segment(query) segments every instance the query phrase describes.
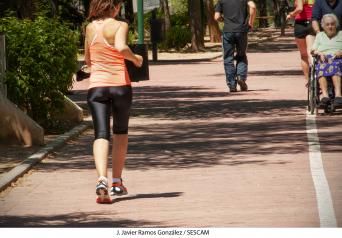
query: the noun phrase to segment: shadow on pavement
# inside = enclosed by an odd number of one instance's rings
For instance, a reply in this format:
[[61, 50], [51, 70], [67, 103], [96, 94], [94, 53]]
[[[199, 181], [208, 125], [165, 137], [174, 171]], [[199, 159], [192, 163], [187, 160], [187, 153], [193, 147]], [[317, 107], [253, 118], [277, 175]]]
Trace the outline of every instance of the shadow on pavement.
[[299, 75], [299, 76], [303, 75], [303, 72], [300, 70], [266, 70], [264, 71], [252, 71], [248, 72], [249, 75], [258, 76], [292, 76], [296, 75], [295, 76]]
[[[120, 219], [116, 213], [102, 212], [80, 212], [76, 213], [70, 213], [53, 216], [22, 215], [18, 216], [1, 216], [0, 223], [0, 227], [57, 227], [99, 227], [106, 227], [110, 228], [117, 227], [164, 227], [163, 223], [143, 220], [134, 220]], [[105, 217], [109, 216], [114, 217], [111, 219]]]
[[[130, 126], [129, 147], [126, 168], [134, 170], [163, 169], [180, 169], [198, 167], [208, 167], [217, 165], [238, 166], [252, 164], [263, 166], [274, 164], [284, 164], [292, 162], [289, 158], [284, 160], [275, 156], [273, 160], [264, 160], [261, 156], [274, 154], [278, 155], [291, 153], [295, 154], [307, 151], [307, 141], [305, 117], [306, 100], [285, 100], [239, 99], [233, 98], [225, 92], [212, 92], [210, 88], [200, 87], [181, 87], [146, 86], [134, 88], [135, 93], [132, 111], [132, 118], [144, 121]], [[89, 130], [75, 141], [70, 141], [67, 148], [57, 152], [57, 156], [45, 164], [39, 165], [39, 169], [45, 172], [61, 169], [94, 169], [94, 164], [92, 158], [92, 149], [93, 131]], [[328, 145], [327, 152], [338, 152], [342, 149], [336, 145], [337, 141], [342, 139], [342, 135], [326, 136], [324, 131], [321, 136], [325, 138], [324, 144]], [[246, 92], [257, 97], [261, 93], [257, 91]], [[333, 128], [333, 124], [321, 125], [321, 128]], [[263, 118], [263, 120], [250, 120], [250, 117]]]
[[210, 63], [210, 61], [218, 58], [222, 58], [222, 55], [220, 54], [216, 56], [211, 56], [207, 58], [197, 59], [183, 59], [167, 60], [149, 61], [149, 65], [178, 65], [195, 64], [201, 64]]
[[248, 46], [248, 48], [247, 52], [250, 53], [277, 53], [287, 52], [298, 51], [298, 49], [295, 43], [294, 38], [295, 37], [286, 37], [288, 38], [283, 38], [275, 39], [257, 44], [252, 44]]
[[[267, 70], [263, 71], [250, 71], [249, 70], [248, 75], [259, 76], [272, 76], [270, 77], [279, 76], [302, 76], [303, 74], [304, 73], [300, 70]], [[225, 77], [225, 74], [223, 73], [218, 73], [220, 74], [214, 74], [208, 75], [206, 76], [215, 77]]]
[[[246, 99], [239, 99], [231, 98], [233, 95], [225, 92], [211, 92], [209, 88], [177, 87], [144, 87], [136, 89], [134, 99], [132, 111], [132, 117], [153, 118], [163, 120], [178, 120], [213, 119], [236, 118], [248, 118], [252, 116], [286, 116], [290, 113], [298, 112], [298, 115], [302, 115], [307, 102], [304, 100], [290, 100]], [[253, 96], [257, 97], [259, 94], [257, 89], [253, 91], [247, 92], [249, 96]], [[237, 94], [241, 95], [244, 94], [240, 92]], [[263, 88], [261, 91], [265, 91]]]
[[115, 203], [125, 201], [140, 199], [153, 198], [168, 198], [181, 196], [184, 193], [180, 192], [171, 192], [167, 193], [162, 193], [144, 194], [140, 194], [132, 196], [126, 196], [118, 198], [113, 199], [112, 202], [113, 203]]

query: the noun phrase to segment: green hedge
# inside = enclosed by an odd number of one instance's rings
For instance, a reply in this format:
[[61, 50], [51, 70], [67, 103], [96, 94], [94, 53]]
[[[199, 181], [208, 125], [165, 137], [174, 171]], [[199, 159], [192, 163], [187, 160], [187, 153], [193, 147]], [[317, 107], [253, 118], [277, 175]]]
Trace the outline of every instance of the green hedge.
[[191, 37], [192, 37], [190, 28], [186, 26], [175, 25], [170, 27], [169, 31], [166, 32], [165, 40], [162, 42], [161, 47], [167, 49], [174, 48], [177, 50], [179, 50], [183, 48], [187, 45], [187, 43], [191, 42]]
[[79, 34], [71, 30], [56, 19], [50, 19], [39, 17], [35, 20], [19, 20], [15, 18], [6, 18], [0, 19], [0, 31], [6, 34], [6, 48], [8, 68], [6, 72], [5, 80], [8, 90], [8, 96], [11, 101], [15, 103], [30, 116], [44, 127], [51, 124], [51, 114], [59, 110], [62, 106], [63, 96], [70, 88], [72, 84], [72, 75], [77, 69], [77, 55]]

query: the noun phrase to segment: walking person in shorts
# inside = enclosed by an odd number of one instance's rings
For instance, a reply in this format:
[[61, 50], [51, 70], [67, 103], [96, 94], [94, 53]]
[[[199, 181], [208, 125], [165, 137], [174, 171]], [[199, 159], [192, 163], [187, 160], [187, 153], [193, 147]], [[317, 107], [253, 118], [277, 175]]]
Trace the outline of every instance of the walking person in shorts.
[[113, 113], [112, 163], [112, 177], [110, 195], [123, 195], [127, 194], [127, 188], [123, 185], [122, 174], [125, 163], [128, 145], [128, 124], [132, 100], [132, 93], [131, 82], [125, 64], [125, 59], [133, 62], [138, 67], [142, 67], [143, 57], [133, 54], [127, 45], [128, 27], [127, 23], [115, 19], [121, 8], [123, 0], [92, 0], [90, 4], [89, 16], [88, 18], [90, 22], [86, 28], [85, 51], [85, 59], [86, 63], [91, 69], [90, 81], [87, 99], [92, 116], [95, 134], [95, 139], [93, 145], [93, 153], [98, 177], [96, 185], [97, 203], [111, 203], [108, 190], [108, 181], [107, 172], [110, 136], [110, 117]]
[[314, 6], [314, 0], [295, 0], [295, 9], [287, 15], [286, 20], [295, 19], [294, 30], [295, 41], [299, 50], [300, 55], [301, 59], [301, 65], [302, 69], [305, 79], [305, 85], [308, 86], [309, 76], [309, 68], [312, 61], [310, 58], [310, 51], [312, 46], [315, 39], [315, 33], [311, 23], [313, 4]]

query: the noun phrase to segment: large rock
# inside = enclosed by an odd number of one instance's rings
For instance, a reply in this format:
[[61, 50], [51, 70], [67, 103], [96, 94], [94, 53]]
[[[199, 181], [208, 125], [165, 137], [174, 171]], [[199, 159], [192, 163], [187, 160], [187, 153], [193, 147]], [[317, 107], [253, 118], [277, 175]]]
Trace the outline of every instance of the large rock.
[[0, 143], [5, 144], [17, 144], [26, 146], [39, 145], [44, 145], [44, 132], [43, 128], [39, 125], [4, 96], [0, 89]]
[[73, 124], [77, 124], [82, 121], [83, 121], [83, 109], [79, 107], [76, 103], [69, 99], [68, 97], [64, 96], [64, 108], [62, 109], [62, 113], [58, 112], [52, 114], [52, 118], [57, 120], [65, 122], [69, 122]]

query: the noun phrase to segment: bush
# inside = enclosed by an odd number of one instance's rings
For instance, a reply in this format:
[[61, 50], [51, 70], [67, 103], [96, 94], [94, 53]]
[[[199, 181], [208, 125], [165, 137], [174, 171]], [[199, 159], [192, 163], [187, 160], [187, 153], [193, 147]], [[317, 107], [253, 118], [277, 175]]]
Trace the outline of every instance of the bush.
[[19, 20], [15, 18], [6, 18], [0, 19], [0, 31], [6, 34], [6, 44], [8, 68], [6, 72], [5, 80], [8, 90], [8, 96], [11, 101], [15, 103], [31, 117], [44, 127], [51, 124], [51, 114], [61, 109], [63, 101], [63, 94], [67, 93], [72, 84], [72, 75], [77, 69], [78, 34], [71, 30], [56, 19], [50, 19], [39, 17], [34, 21], [28, 20]]
[[172, 15], [170, 21], [171, 19], [171, 25], [176, 26], [174, 25], [183, 26], [189, 25], [189, 15], [186, 11], [186, 13], [179, 13]]
[[164, 42], [161, 45], [162, 48], [166, 48], [167, 49], [171, 48], [175, 48], [178, 50], [186, 46], [186, 44], [191, 42], [191, 37], [192, 37], [190, 28], [185, 26], [175, 25], [176, 26], [172, 26], [166, 34]]

